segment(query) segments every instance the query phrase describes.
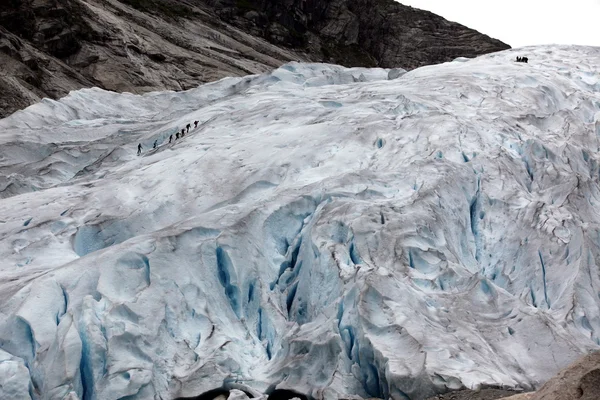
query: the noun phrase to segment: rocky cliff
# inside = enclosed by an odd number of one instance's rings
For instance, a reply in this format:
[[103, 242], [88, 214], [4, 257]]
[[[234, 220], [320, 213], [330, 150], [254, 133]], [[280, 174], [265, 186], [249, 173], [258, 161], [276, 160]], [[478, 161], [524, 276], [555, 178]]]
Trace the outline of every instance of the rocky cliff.
[[582, 358], [563, 370], [555, 377], [542, 386], [538, 392], [522, 394], [507, 398], [506, 400], [594, 400], [600, 399], [600, 352], [594, 352]]
[[118, 91], [144, 92], [155, 90], [184, 90], [226, 76], [259, 73], [291, 60], [322, 61], [351, 66], [371, 66], [415, 68], [422, 65], [446, 61], [459, 56], [468, 57], [509, 48], [506, 44], [428, 12], [404, 6], [391, 0], [132, 0], [7, 0], [0, 3], [0, 67], [3, 72], [0, 81], [0, 116], [5, 116], [44, 97], [57, 98], [67, 94], [70, 90], [92, 86]]

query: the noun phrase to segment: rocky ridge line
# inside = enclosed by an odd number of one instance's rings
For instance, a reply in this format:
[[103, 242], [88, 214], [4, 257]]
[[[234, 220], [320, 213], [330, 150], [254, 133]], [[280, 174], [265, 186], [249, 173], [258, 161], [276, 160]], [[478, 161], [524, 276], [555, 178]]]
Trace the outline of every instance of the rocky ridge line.
[[508, 48], [506, 44], [428, 12], [405, 6], [391, 0], [285, 0], [186, 0], [16, 0], [0, 4], [0, 68], [6, 72], [0, 79], [0, 118], [47, 97], [57, 99], [76, 89], [95, 86], [108, 90], [138, 93], [159, 90], [184, 90], [228, 76], [238, 76], [265, 72], [291, 60], [327, 62], [349, 66], [403, 67], [407, 69], [447, 61], [460, 56], [471, 57]]

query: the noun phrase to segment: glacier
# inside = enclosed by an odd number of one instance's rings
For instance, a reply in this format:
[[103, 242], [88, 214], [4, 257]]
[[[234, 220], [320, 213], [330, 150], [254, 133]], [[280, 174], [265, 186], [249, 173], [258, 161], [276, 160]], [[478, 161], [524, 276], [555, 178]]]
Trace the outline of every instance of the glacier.
[[[0, 399], [173, 399], [226, 389], [237, 399], [287, 393], [310, 399], [388, 398], [418, 400], [453, 389], [487, 387], [534, 389], [581, 355], [600, 347], [600, 47], [541, 46], [513, 50], [406, 71], [290, 63], [268, 74], [222, 80], [184, 92], [158, 92], [140, 96], [89, 89], [75, 91], [59, 101], [45, 100], [0, 121], [0, 381]], [[168, 137], [196, 119], [200, 125], [170, 145]], [[529, 56], [529, 64], [513, 62], [517, 55]], [[142, 157], [135, 156], [138, 142], [144, 147]]]

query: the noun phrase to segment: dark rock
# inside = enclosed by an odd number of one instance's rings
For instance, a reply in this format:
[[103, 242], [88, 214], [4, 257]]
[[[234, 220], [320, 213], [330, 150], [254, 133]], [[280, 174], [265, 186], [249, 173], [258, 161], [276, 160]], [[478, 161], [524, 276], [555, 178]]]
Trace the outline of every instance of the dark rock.
[[166, 61], [166, 56], [160, 53], [151, 53], [147, 56], [152, 60], [158, 62], [162, 62]]
[[21, 50], [22, 46], [21, 41], [16, 37], [1, 27], [0, 28], [0, 52], [4, 53], [10, 57], [20, 59], [19, 51]]
[[403, 69], [398, 68], [394, 68], [390, 70], [388, 74], [388, 80], [391, 80], [396, 79], [404, 75], [407, 71]]
[[544, 384], [537, 392], [511, 397], [507, 399], [514, 400], [595, 400], [600, 399], [600, 352], [594, 352], [582, 358], [563, 370], [556, 376]]
[[33, 71], [38, 71], [39, 69], [39, 65], [38, 60], [35, 56], [30, 53], [25, 53], [21, 56], [21, 60], [25, 66], [26, 66]]
[[53, 98], [64, 96], [68, 91], [92, 85], [107, 89], [138, 93], [156, 90], [179, 90], [224, 77], [266, 72], [288, 61], [330, 62], [350, 66], [371, 66], [411, 68], [506, 49], [508, 45], [428, 12], [407, 7], [391, 0], [188, 0], [184, 3], [177, 0], [9, 0], [0, 2], [0, 64], [5, 66], [6, 76], [0, 76], [0, 86], [8, 88], [0, 96], [12, 96], [0, 102], [0, 118], [45, 96]]
[[491, 389], [487, 389], [477, 390], [463, 390], [457, 391], [435, 396], [427, 400], [494, 400], [510, 398], [511, 396], [515, 395], [515, 391], [504, 390], [500, 389]]

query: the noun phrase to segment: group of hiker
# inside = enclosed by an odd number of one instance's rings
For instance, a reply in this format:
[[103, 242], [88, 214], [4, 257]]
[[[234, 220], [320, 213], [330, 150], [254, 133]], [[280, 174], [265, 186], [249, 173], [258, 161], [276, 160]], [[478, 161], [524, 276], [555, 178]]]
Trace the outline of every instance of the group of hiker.
[[528, 57], [523, 57], [517, 56], [516, 61], [517, 62], [529, 63], [528, 62]]
[[[184, 137], [187, 132], [188, 134], [192, 124], [188, 123], [185, 128], [181, 129], [181, 132], [176, 132], [175, 136], [175, 140], [177, 140]], [[139, 142], [138, 147], [137, 156], [141, 155], [142, 151], [142, 146]], [[153, 149], [156, 149], [158, 146], [158, 139], [154, 141], [153, 145]], [[198, 128], [199, 121], [194, 121], [194, 129]], [[169, 137], [169, 144], [172, 143], [173, 139], [173, 135], [172, 133]]]

